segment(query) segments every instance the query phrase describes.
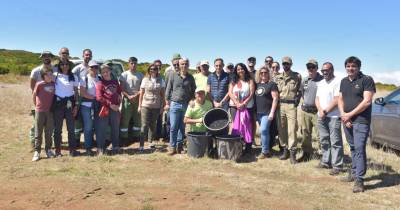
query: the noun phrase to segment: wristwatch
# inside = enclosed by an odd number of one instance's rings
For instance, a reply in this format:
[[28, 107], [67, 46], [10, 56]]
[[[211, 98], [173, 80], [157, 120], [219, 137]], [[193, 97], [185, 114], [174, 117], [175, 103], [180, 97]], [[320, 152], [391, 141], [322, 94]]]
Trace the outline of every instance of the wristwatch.
[[323, 112], [326, 116], [327, 115], [327, 111], [325, 110], [323, 110]]

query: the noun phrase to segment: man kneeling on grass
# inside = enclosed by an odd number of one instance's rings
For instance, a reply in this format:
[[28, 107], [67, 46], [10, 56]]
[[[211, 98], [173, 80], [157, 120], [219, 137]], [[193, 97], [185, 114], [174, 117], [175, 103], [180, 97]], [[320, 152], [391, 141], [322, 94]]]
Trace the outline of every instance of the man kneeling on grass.
[[189, 107], [186, 112], [184, 118], [184, 123], [186, 124], [190, 124], [190, 132], [206, 132], [207, 130], [203, 123], [203, 118], [207, 111], [211, 110], [212, 109], [212, 105], [210, 101], [209, 100], [205, 100], [205, 90], [201, 89], [202, 88], [197, 88], [195, 92], [195, 102], [193, 107], [189, 106]]
[[33, 102], [35, 106], [35, 134], [34, 149], [35, 151], [33, 156], [32, 161], [38, 161], [40, 158], [41, 147], [42, 141], [43, 128], [45, 132], [45, 148], [46, 154], [48, 158], [54, 157], [54, 153], [51, 151], [52, 141], [51, 134], [52, 136], [54, 126], [53, 125], [53, 114], [51, 110], [50, 111], [53, 100], [55, 91], [55, 84], [53, 81], [53, 71], [49, 68], [44, 68], [40, 73], [41, 77], [43, 81], [36, 83], [35, 87], [33, 91]]

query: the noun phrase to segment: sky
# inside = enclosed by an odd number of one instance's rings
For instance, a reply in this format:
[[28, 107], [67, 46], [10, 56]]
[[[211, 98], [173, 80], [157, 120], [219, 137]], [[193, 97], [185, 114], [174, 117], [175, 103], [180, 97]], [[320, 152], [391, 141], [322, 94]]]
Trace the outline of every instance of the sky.
[[285, 0], [274, 1], [264, 0], [249, 1], [226, 0], [209, 0], [195, 1], [171, 0], [167, 1], [157, 0], [136, 1], [130, 0], [96, 1], [92, 0], [48, 1], [15, 0], [2, 2], [0, 17], [0, 48], [25, 50], [35, 52], [47, 50], [57, 53], [61, 47], [68, 47], [72, 56], [81, 57], [83, 48], [92, 48], [94, 59], [106, 59], [117, 58], [125, 60], [131, 56], [137, 57], [140, 62], [151, 62], [156, 59], [161, 59], [165, 63], [169, 63], [173, 54], [178, 53], [189, 59], [192, 67], [200, 60], [207, 60], [212, 64], [215, 58], [222, 57], [226, 63], [246, 62], [248, 57], [253, 56], [257, 57], [257, 67], [262, 66], [266, 56], [270, 55], [279, 62], [283, 56], [291, 56], [293, 60], [293, 70], [306, 75], [306, 62], [311, 58], [318, 60], [320, 64], [328, 61], [334, 64], [336, 75], [345, 76], [344, 61], [349, 56], [358, 56], [362, 62], [361, 70], [365, 73], [373, 76], [376, 81], [400, 85], [400, 7], [400, 1], [394, 0], [353, 0], [338, 0], [334, 1], [318, 0], [305, 0], [301, 1]]

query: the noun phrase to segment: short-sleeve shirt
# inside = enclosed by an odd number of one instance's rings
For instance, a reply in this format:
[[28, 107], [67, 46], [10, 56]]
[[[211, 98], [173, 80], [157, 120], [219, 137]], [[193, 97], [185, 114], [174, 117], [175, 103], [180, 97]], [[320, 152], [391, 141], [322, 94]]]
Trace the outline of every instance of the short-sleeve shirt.
[[90, 67], [87, 67], [82, 63], [76, 66], [72, 69], [72, 73], [76, 75], [79, 81], [79, 83], [81, 79], [85, 77], [88, 73], [88, 68]]
[[225, 97], [228, 92], [230, 79], [229, 78], [229, 74], [223, 71], [222, 71], [219, 77], [215, 72], [210, 74], [208, 77], [207, 83], [210, 87], [210, 95], [212, 99], [213, 100], [219, 102]]
[[[318, 83], [318, 87], [317, 91], [316, 96], [319, 100], [320, 107], [324, 110], [331, 104], [335, 97], [339, 96], [340, 82], [342, 81], [337, 77], [333, 77], [330, 81], [322, 80]], [[332, 111], [327, 114], [327, 117], [338, 118], [340, 115], [340, 113], [337, 106]]]
[[[41, 72], [43, 69], [43, 65], [41, 65], [35, 68], [31, 71], [30, 78], [36, 81], [37, 82], [39, 82], [43, 80], [41, 76]], [[57, 72], [57, 68], [54, 66], [50, 67], [52, 68], [53, 73], [56, 72]]]
[[133, 73], [129, 70], [127, 70], [122, 73], [119, 79], [119, 80], [121, 84], [121, 88], [125, 91], [130, 95], [132, 95], [138, 93], [140, 90], [140, 86], [144, 76], [143, 75], [141, 72], [135, 72]]
[[[369, 76], [365, 75], [360, 71], [358, 75], [352, 82], [348, 77], [342, 78], [340, 86], [340, 91], [342, 94], [344, 105], [344, 112], [349, 113], [358, 106], [364, 98], [363, 94], [365, 90], [366, 91], [376, 92], [375, 84], [373, 79]], [[352, 118], [351, 121], [365, 124], [369, 124], [371, 121], [371, 117], [372, 105], [368, 105], [370, 106], [362, 112]]]
[[47, 83], [43, 81], [39, 81], [41, 82], [37, 82], [35, 87], [34, 89], [34, 93], [36, 93], [36, 105], [35, 110], [38, 112], [46, 112], [50, 111], [50, 110], [53, 100], [55, 92], [55, 83], [53, 82]]
[[315, 101], [317, 90], [317, 86], [319, 82], [323, 79], [323, 76], [318, 73], [315, 79], [309, 78], [311, 77], [306, 77], [302, 83], [301, 87], [301, 91], [303, 95], [304, 105], [309, 106], [315, 106]]
[[206, 90], [207, 84], [208, 76], [205, 75], [201, 73], [198, 73], [193, 75], [195, 82], [197, 88], [201, 88], [202, 90]]
[[290, 71], [288, 74], [285, 72], [280, 73], [277, 75], [275, 80], [277, 84], [280, 94], [280, 99], [292, 100], [296, 99], [297, 96], [300, 89], [301, 79], [301, 75], [296, 72]]
[[[86, 92], [90, 95], [94, 97], [96, 96], [96, 84], [99, 80], [99, 78], [97, 76], [93, 78], [88, 73], [88, 75], [82, 78], [81, 77], [80, 83], [80, 87], [82, 88], [86, 88]], [[91, 107], [92, 106], [92, 102], [88, 101], [84, 101], [80, 104], [87, 107]], [[86, 82], [87, 80], [87, 84]]]
[[67, 75], [60, 73], [54, 73], [55, 81], [55, 95], [62, 98], [74, 96], [74, 88], [79, 86], [78, 78], [74, 75], [73, 74], [74, 80], [69, 81], [69, 75]]
[[262, 114], [269, 114], [271, 110], [272, 106], [273, 99], [271, 93], [273, 91], [277, 91], [278, 93], [278, 88], [276, 84], [272, 81], [267, 82], [269, 83], [259, 83], [257, 84], [257, 88], [255, 92], [255, 98], [257, 110], [257, 113]]
[[[186, 111], [185, 116], [191, 119], [198, 119], [203, 118], [207, 111], [208, 111], [212, 109], [212, 105], [210, 101], [206, 100], [205, 101], [203, 105], [202, 105], [196, 102], [195, 101], [195, 105], [193, 108], [189, 106]], [[196, 123], [194, 124], [190, 124], [190, 131], [193, 132], [206, 132], [207, 130], [203, 123]]]

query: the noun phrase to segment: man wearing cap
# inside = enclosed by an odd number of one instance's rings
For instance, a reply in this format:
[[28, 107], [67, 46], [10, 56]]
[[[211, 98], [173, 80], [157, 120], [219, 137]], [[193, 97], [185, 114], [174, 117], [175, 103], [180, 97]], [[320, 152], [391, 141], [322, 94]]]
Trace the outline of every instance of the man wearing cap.
[[189, 107], [186, 111], [184, 119], [184, 123], [190, 125], [190, 132], [206, 132], [207, 130], [203, 123], [203, 118], [206, 113], [210, 110], [212, 109], [212, 105], [210, 101], [206, 100], [205, 94], [206, 96], [206, 94], [205, 90], [201, 89], [202, 88], [197, 87], [195, 93], [195, 103], [194, 107]]
[[195, 74], [193, 77], [194, 77], [196, 83], [196, 87], [198, 87], [204, 90], [208, 89], [207, 88], [207, 81], [209, 73], [209, 62], [205, 60], [204, 60], [200, 62], [200, 72]]
[[[89, 71], [89, 63], [92, 59], [92, 51], [89, 49], [84, 49], [82, 52], [82, 54], [83, 62], [72, 69], [72, 73], [76, 75], [78, 79], [79, 83], [81, 83], [81, 79], [86, 77]], [[83, 128], [81, 116], [80, 115], [75, 119], [74, 126], [75, 124], [74, 133], [74, 137], [78, 145], [79, 145], [80, 141], [80, 138]], [[81, 98], [81, 97], [82, 96], [78, 97]]]
[[175, 72], [179, 72], [179, 59], [181, 59], [181, 55], [177, 53], [175, 54], [174, 54], [172, 59], [171, 61], [171, 65], [165, 69], [164, 76], [165, 76], [165, 80], [166, 84], [168, 83], [168, 79], [171, 73]]
[[[32, 92], [32, 94], [35, 87], [36, 83], [42, 81], [41, 72], [45, 69], [52, 69], [53, 72], [57, 72], [57, 68], [56, 67], [51, 65], [51, 59], [55, 56], [49, 51], [43, 51], [39, 57], [42, 61], [42, 65], [39, 66], [34, 68], [31, 72], [30, 77], [30, 87]], [[34, 120], [32, 126], [30, 130], [30, 135], [29, 133], [32, 148], [32, 152], [34, 148], [35, 134], [35, 122]], [[31, 114], [35, 117], [35, 108], [31, 109]]]
[[296, 133], [297, 127], [297, 108], [301, 95], [300, 91], [301, 79], [301, 75], [298, 73], [291, 70], [292, 63], [292, 59], [286, 56], [282, 58], [283, 72], [279, 74], [276, 78], [276, 82], [280, 93], [280, 122], [278, 126], [280, 145], [284, 148], [283, 153], [280, 157], [280, 160], [285, 160], [289, 158], [289, 149], [290, 151], [290, 162], [293, 164], [297, 163], [296, 158], [297, 137]]
[[316, 168], [326, 169], [333, 168], [329, 174], [332, 175], [338, 175], [343, 169], [343, 146], [340, 115], [337, 104], [338, 104], [339, 91], [341, 79], [334, 76], [334, 68], [331, 62], [327, 62], [322, 65], [321, 73], [323, 74], [324, 80], [321, 80], [318, 85], [315, 103], [318, 109], [318, 124], [322, 157], [320, 162]]
[[222, 108], [226, 111], [228, 111], [229, 105], [229, 96], [228, 92], [230, 79], [229, 78], [229, 74], [223, 71], [224, 63], [222, 58], [217, 58], [214, 62], [215, 72], [211, 73], [208, 77], [207, 84], [207, 95], [209, 96], [210, 100], [215, 108]]
[[[303, 81], [300, 88], [302, 95], [303, 103], [301, 107], [302, 112], [300, 118], [301, 128], [303, 137], [302, 146], [303, 154], [299, 161], [308, 161], [311, 159], [313, 151], [312, 144], [312, 130], [316, 131], [317, 123], [317, 114], [318, 110], [315, 104], [315, 99], [317, 91], [317, 84], [324, 78], [318, 72], [318, 62], [314, 59], [310, 59], [306, 65], [308, 72], [308, 76]], [[318, 132], [316, 132], [316, 136], [318, 140]]]
[[[128, 134], [132, 134], [132, 137], [139, 138], [140, 136], [141, 121], [140, 113], [138, 113], [138, 103], [139, 105], [138, 97], [140, 93], [140, 87], [143, 77], [142, 73], [136, 71], [138, 61], [136, 57], [130, 57], [128, 61], [129, 69], [122, 73], [119, 79], [121, 85], [123, 97], [121, 114], [122, 114], [120, 126], [120, 136], [122, 144], [128, 143], [130, 135]], [[128, 128], [132, 119], [132, 129]]]
[[256, 82], [258, 82], [254, 79], [256, 79], [255, 76], [256, 71], [255, 67], [256, 63], [256, 58], [254, 57], [249, 57], [247, 61], [247, 66], [252, 79]]
[[345, 126], [343, 127], [346, 138], [350, 146], [352, 161], [351, 171], [348, 176], [341, 181], [350, 182], [355, 181], [353, 189], [353, 193], [364, 192], [364, 176], [366, 173], [367, 168], [366, 145], [370, 129], [372, 105], [372, 100], [373, 96], [376, 91], [374, 80], [369, 76], [365, 75], [360, 71], [361, 65], [361, 61], [358, 57], [351, 56], [345, 60], [345, 66], [348, 76], [341, 80], [338, 105], [341, 115], [342, 122]]

